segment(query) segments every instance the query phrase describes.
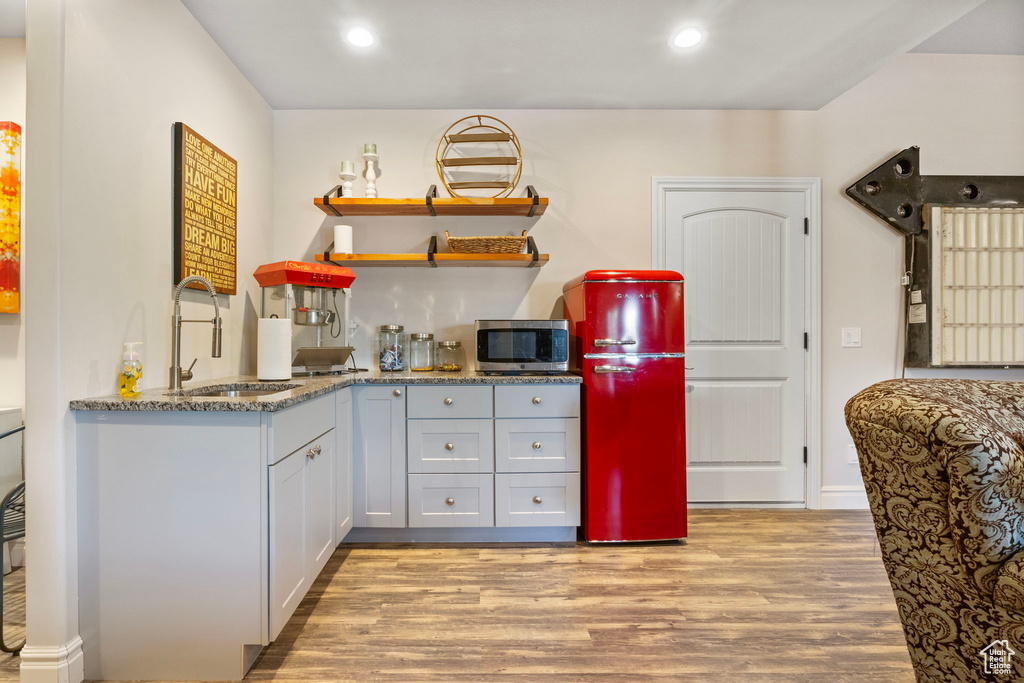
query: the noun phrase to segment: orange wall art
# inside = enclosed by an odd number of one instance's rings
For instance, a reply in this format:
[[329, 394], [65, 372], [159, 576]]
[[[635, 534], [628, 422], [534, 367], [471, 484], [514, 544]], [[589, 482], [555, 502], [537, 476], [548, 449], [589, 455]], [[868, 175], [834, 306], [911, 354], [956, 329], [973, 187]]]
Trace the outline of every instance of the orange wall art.
[[18, 313], [20, 309], [20, 224], [21, 184], [20, 167], [21, 145], [21, 126], [12, 122], [0, 121], [0, 313]]

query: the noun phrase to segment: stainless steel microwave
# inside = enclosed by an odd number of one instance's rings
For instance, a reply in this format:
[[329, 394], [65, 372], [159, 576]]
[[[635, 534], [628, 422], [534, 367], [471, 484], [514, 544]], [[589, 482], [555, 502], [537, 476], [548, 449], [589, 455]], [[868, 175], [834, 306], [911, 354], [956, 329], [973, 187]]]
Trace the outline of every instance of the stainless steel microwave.
[[517, 374], [536, 372], [545, 373], [564, 372], [568, 370], [569, 352], [569, 332], [567, 320], [476, 320], [476, 369], [481, 372]]

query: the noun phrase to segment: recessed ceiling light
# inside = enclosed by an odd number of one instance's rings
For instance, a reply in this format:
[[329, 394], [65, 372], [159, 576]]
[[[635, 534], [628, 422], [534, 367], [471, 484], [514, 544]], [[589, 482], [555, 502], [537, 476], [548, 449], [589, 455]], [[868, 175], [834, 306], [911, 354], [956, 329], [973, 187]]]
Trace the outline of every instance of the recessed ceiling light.
[[679, 31], [674, 35], [670, 41], [673, 46], [679, 48], [690, 48], [695, 46], [701, 42], [705, 36], [704, 32], [697, 28], [689, 27]]
[[356, 47], [367, 47], [372, 45], [377, 42], [377, 35], [370, 30], [364, 27], [353, 27], [344, 35], [347, 42]]

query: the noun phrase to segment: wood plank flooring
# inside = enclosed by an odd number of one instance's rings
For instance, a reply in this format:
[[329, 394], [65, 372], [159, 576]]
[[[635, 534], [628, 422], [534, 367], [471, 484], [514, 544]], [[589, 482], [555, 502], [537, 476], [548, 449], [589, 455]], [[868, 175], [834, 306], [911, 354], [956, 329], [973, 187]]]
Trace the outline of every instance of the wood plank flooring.
[[247, 678], [254, 681], [488, 681], [505, 682], [720, 681], [914, 681], [891, 591], [876, 547], [869, 513], [859, 511], [691, 510], [690, 542], [686, 545], [505, 547], [357, 546], [338, 551], [279, 638], [263, 655]]
[[[20, 567], [4, 577], [4, 635], [7, 643], [12, 646], [22, 643], [25, 635], [25, 569]], [[19, 675], [20, 659], [16, 655], [0, 652], [0, 681], [19, 681]]]
[[865, 511], [737, 510], [691, 510], [690, 543], [629, 546], [550, 545], [543, 547], [345, 545], [336, 553], [277, 641], [264, 652], [247, 681], [500, 682], [604, 683], [642, 681], [905, 682], [914, 680], [895, 606], [874, 539], [870, 515]]

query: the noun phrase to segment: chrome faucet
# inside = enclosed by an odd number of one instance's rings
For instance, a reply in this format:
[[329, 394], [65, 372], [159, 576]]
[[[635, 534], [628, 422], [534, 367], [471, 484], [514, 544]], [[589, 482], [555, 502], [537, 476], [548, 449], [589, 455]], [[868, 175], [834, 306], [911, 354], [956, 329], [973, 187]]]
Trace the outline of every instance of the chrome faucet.
[[[213, 327], [212, 350], [212, 357], [217, 358], [221, 357], [222, 320], [219, 314], [219, 306], [214, 288], [211, 282], [204, 277], [196, 275], [190, 275], [177, 284], [174, 290], [171, 338], [172, 358], [172, 364], [169, 370], [169, 390], [180, 390], [183, 382], [193, 378], [192, 369], [198, 359], [194, 359], [188, 370], [182, 370], [180, 366], [181, 327], [182, 323], [212, 323]], [[180, 311], [180, 299], [182, 291], [189, 283], [197, 282], [203, 284], [209, 292], [215, 305], [215, 317], [211, 320], [183, 320]]]

